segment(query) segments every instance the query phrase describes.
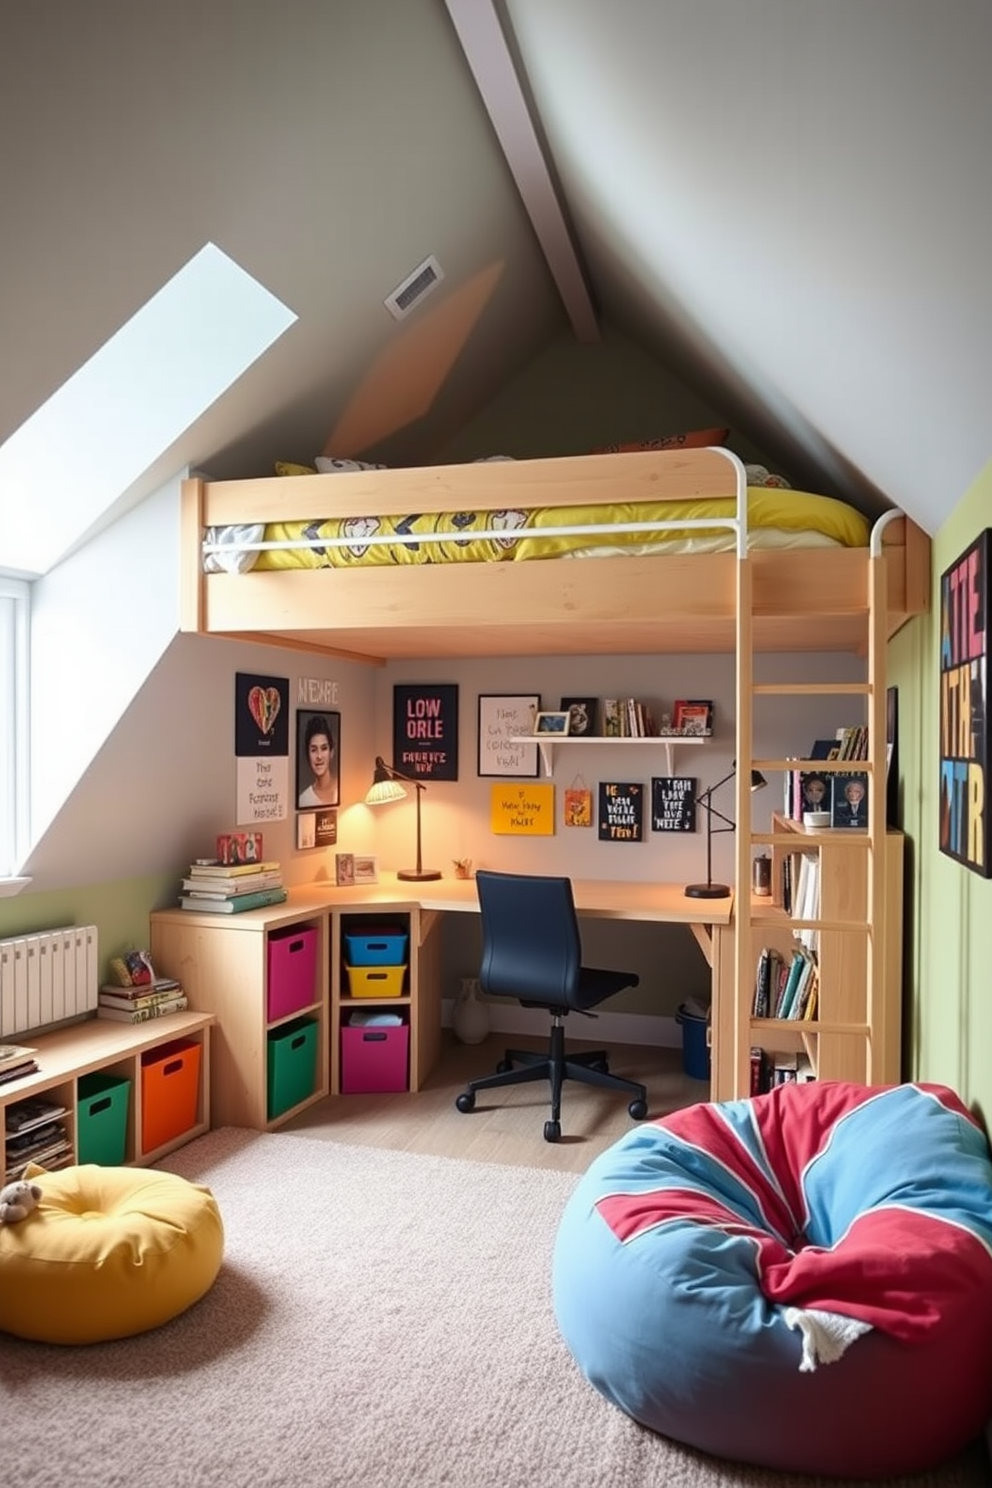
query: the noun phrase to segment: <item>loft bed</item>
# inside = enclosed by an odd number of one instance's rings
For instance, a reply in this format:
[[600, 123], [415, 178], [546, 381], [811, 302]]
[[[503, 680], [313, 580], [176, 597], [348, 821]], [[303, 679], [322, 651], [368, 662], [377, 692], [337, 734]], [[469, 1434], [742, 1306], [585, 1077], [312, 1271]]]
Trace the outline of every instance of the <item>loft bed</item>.
[[[188, 632], [257, 640], [377, 662], [397, 657], [731, 652], [738, 646], [739, 592], [750, 597], [746, 632], [754, 651], [868, 650], [870, 524], [845, 504], [795, 491], [748, 487], [745, 466], [725, 449], [705, 448], [269, 477], [231, 482], [191, 478], [182, 483], [181, 628]], [[880, 524], [873, 541], [884, 559], [885, 637], [929, 605], [929, 538], [902, 514]], [[230, 569], [254, 565], [246, 572], [209, 572], [220, 556]], [[473, 561], [478, 551], [498, 561]]]

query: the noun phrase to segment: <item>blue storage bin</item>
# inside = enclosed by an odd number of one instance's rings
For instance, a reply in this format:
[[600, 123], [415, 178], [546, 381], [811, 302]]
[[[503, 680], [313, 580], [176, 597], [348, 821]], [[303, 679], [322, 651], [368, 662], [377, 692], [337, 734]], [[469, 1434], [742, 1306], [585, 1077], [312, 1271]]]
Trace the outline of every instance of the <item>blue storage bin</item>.
[[347, 964], [355, 967], [376, 965], [393, 966], [404, 964], [406, 960], [406, 951], [409, 937], [407, 933], [392, 925], [369, 926], [364, 928], [360, 933], [344, 932]]

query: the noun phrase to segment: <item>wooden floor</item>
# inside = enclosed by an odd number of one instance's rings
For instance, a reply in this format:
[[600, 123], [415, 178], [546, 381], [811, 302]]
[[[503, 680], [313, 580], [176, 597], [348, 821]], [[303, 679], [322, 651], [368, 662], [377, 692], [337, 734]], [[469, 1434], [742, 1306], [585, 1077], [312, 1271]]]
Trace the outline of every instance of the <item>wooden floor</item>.
[[[506, 1045], [506, 1035], [492, 1034], [483, 1044], [464, 1046], [445, 1029], [442, 1059], [419, 1093], [332, 1097], [313, 1105], [281, 1127], [283, 1131], [340, 1142], [500, 1163], [578, 1172], [633, 1126], [624, 1095], [568, 1081], [563, 1089], [560, 1141], [550, 1144], [543, 1139], [544, 1124], [550, 1115], [548, 1088], [544, 1081], [478, 1093], [475, 1111], [467, 1115], [457, 1111], [454, 1100], [469, 1078], [493, 1073]], [[646, 1085], [650, 1120], [709, 1097], [709, 1084], [684, 1075], [682, 1049], [610, 1046], [610, 1070]], [[515, 1047], [541, 1049], [540, 1041], [514, 1036]], [[593, 1048], [573, 1040], [568, 1048]]]

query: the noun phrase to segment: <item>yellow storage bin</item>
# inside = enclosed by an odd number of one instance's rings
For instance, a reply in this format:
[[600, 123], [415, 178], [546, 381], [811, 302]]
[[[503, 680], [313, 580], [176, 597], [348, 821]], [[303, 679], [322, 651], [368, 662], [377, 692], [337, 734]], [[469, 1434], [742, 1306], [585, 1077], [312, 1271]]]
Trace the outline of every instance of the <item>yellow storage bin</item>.
[[350, 997], [398, 997], [403, 994], [405, 977], [407, 968], [404, 964], [396, 966], [384, 966], [378, 965], [353, 967], [346, 966]]

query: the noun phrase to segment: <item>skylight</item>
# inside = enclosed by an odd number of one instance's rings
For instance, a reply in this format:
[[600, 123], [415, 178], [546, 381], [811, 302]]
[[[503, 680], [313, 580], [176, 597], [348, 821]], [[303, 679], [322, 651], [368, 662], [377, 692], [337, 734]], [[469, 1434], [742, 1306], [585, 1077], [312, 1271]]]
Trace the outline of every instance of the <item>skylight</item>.
[[196, 420], [296, 321], [297, 316], [213, 244], [207, 244], [0, 447], [0, 567], [30, 578], [46, 573], [155, 464]]

